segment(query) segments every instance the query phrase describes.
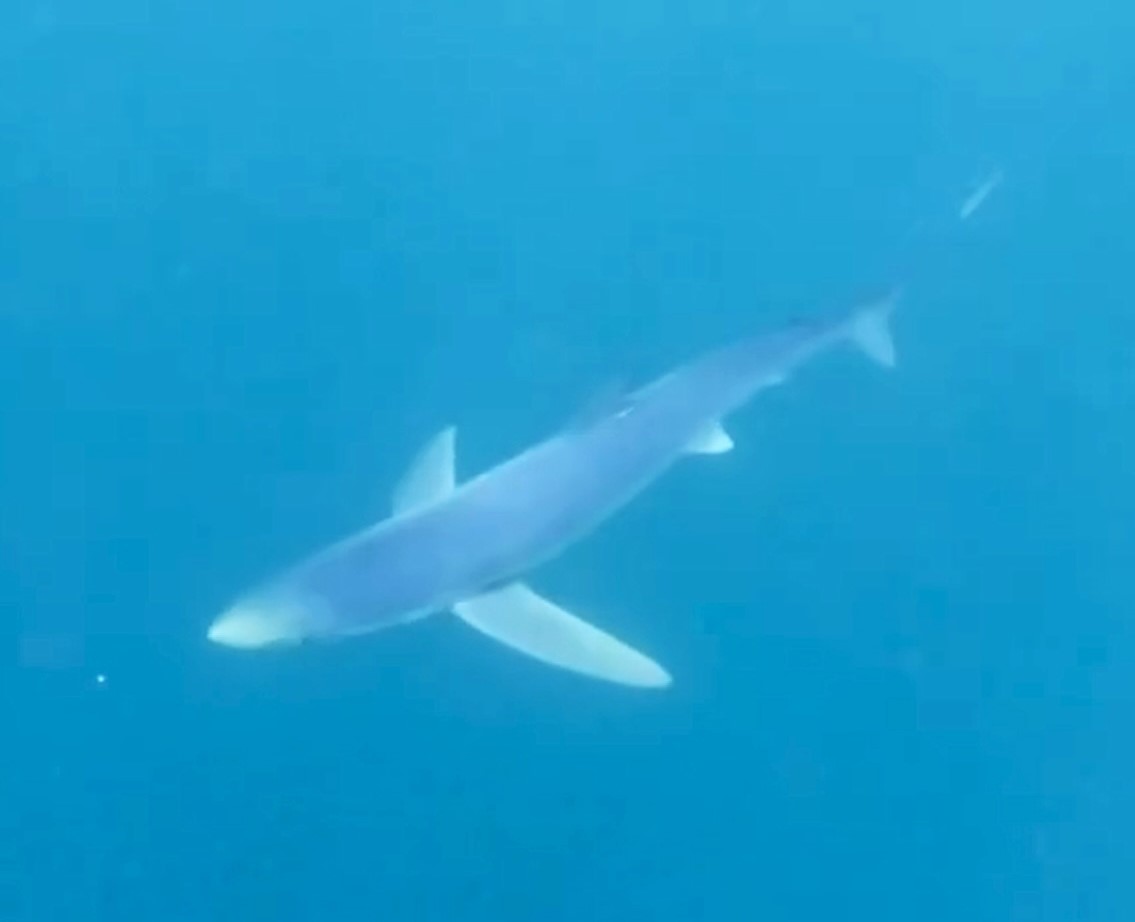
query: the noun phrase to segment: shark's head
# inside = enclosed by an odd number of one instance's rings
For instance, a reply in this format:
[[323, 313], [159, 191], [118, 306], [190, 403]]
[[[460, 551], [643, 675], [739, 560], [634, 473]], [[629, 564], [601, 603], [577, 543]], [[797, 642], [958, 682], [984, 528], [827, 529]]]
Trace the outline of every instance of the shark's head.
[[258, 649], [266, 647], [295, 644], [316, 633], [318, 626], [310, 608], [300, 604], [251, 600], [236, 604], [221, 615], [210, 626], [207, 633], [208, 640], [225, 646], [244, 649]]

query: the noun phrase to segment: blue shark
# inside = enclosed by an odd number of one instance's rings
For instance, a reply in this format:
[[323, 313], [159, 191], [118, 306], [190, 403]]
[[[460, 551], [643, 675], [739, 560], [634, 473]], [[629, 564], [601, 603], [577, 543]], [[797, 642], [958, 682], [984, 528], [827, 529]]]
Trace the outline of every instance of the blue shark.
[[893, 295], [837, 314], [803, 321], [720, 348], [634, 391], [616, 395], [544, 441], [459, 485], [455, 475], [455, 431], [451, 427], [434, 436], [422, 449], [394, 490], [391, 516], [303, 560], [237, 599], [208, 629], [208, 639], [225, 646], [253, 649], [305, 641], [361, 635], [446, 612], [502, 644], [546, 663], [594, 678], [632, 686], [661, 688], [671, 684], [670, 674], [651, 658], [534, 592], [522, 578], [561, 553], [638, 495], [684, 455], [726, 453], [734, 444], [720, 422], [764, 389], [780, 383], [806, 361], [840, 342], [850, 342], [881, 366], [894, 366], [895, 354], [888, 321], [897, 296]]

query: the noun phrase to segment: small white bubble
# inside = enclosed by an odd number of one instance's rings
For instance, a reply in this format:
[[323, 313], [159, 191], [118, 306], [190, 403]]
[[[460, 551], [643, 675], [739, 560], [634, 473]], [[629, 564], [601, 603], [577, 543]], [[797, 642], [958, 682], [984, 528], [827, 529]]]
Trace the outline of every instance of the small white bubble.
[[96, 684], [100, 685], [104, 685], [106, 682], [106, 675], [101, 673], [100, 673], [95, 676], [95, 680]]

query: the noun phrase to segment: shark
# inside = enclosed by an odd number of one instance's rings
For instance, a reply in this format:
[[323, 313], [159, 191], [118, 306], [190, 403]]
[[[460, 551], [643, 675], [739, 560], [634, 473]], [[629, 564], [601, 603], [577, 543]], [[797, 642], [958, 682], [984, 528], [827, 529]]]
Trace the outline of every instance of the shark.
[[207, 639], [230, 648], [256, 649], [362, 635], [446, 613], [491, 639], [549, 665], [595, 679], [641, 688], [666, 688], [672, 675], [651, 657], [535, 592], [525, 581], [529, 573], [562, 553], [639, 495], [685, 455], [720, 455], [734, 446], [721, 421], [766, 389], [779, 384], [808, 360], [841, 343], [851, 343], [881, 367], [893, 367], [896, 358], [889, 321], [899, 294], [897, 290], [850, 309], [794, 322], [711, 351], [636, 390], [614, 392], [543, 441], [461, 484], [455, 476], [456, 432], [451, 426], [436, 434], [420, 450], [393, 491], [391, 515], [311, 555], [241, 595], [208, 626]]

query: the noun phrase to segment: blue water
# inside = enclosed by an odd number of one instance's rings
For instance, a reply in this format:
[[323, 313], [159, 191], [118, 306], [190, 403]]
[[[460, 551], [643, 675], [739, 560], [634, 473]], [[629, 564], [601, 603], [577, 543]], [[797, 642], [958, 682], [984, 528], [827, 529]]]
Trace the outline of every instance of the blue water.
[[[0, 11], [0, 598], [9, 643], [0, 690], [0, 921], [510, 920], [1129, 920], [1135, 913], [1133, 824], [1135, 340], [1132, 14], [1056, 3], [743, 2], [333, 2], [9, 0]], [[660, 659], [676, 678], [670, 691], [648, 694], [587, 681], [518, 657], [445, 618], [330, 647], [243, 656], [205, 643], [206, 624], [234, 595], [271, 570], [387, 513], [389, 490], [425, 437], [456, 423], [462, 474], [479, 471], [552, 431], [612, 380], [641, 381], [700, 351], [898, 280], [908, 288], [894, 327], [901, 364], [889, 375], [847, 351], [827, 355], [729, 422], [738, 447], [726, 457], [690, 459], [593, 537], [532, 577], [534, 586]], [[952, 219], [970, 188], [997, 167], [1006, 181], [967, 223]]]

